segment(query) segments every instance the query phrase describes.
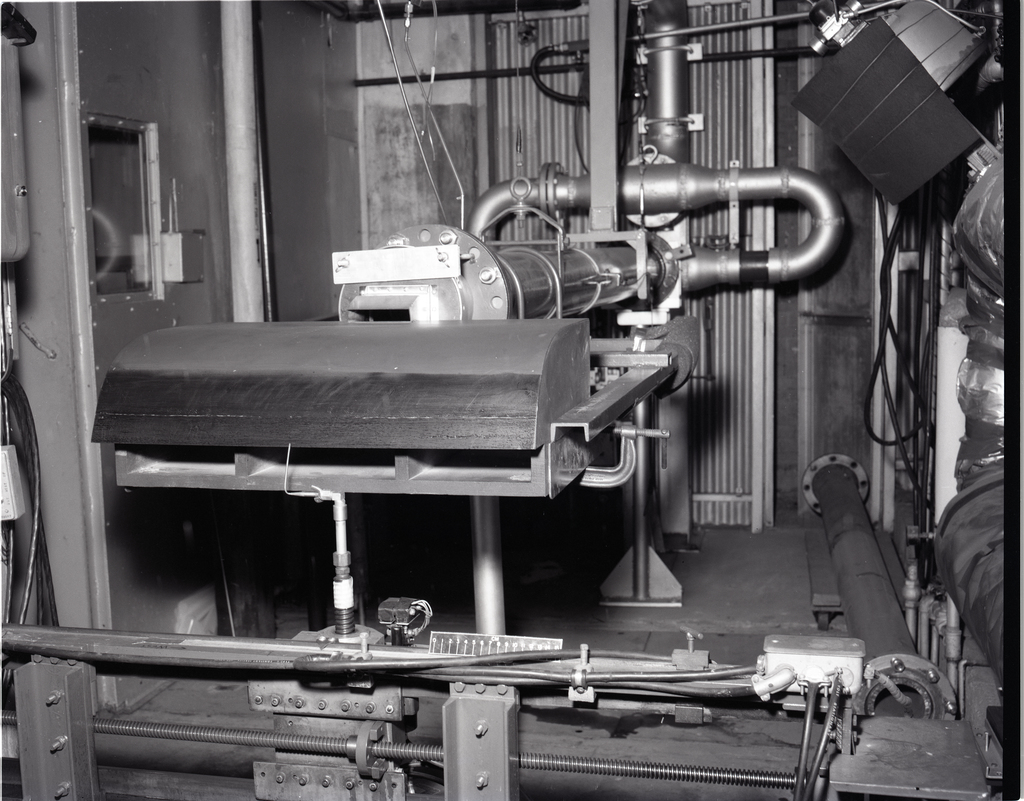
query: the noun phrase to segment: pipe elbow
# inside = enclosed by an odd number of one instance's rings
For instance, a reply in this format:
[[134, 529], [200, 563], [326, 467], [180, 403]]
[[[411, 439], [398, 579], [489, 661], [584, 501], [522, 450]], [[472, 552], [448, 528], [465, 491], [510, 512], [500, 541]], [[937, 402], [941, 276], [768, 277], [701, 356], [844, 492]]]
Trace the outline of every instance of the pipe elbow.
[[782, 170], [783, 193], [779, 197], [790, 197], [801, 203], [811, 215], [811, 232], [803, 242], [791, 249], [774, 249], [769, 252], [769, 271], [773, 283], [800, 279], [812, 274], [825, 265], [838, 249], [842, 240], [845, 223], [845, 215], [840, 195], [820, 176], [813, 172], [799, 168]]
[[[477, 199], [467, 219], [466, 230], [471, 234], [479, 238], [483, 238], [484, 233], [497, 217], [520, 202], [530, 206], [538, 205], [539, 195], [536, 179], [517, 178], [511, 181], [501, 182], [490, 187]], [[530, 187], [525, 195], [520, 197], [513, 193], [513, 184], [521, 182]]]

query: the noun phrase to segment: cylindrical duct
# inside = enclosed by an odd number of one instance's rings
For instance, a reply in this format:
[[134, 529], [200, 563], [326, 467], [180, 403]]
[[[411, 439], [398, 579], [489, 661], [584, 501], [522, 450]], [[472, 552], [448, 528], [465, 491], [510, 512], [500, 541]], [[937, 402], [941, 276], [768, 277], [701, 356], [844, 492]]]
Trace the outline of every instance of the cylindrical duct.
[[[612, 303], [634, 297], [636, 289], [636, 251], [630, 247], [610, 247], [587, 251], [567, 248], [562, 255], [562, 311], [565, 316], [582, 314], [595, 306]], [[556, 307], [557, 255], [555, 251], [523, 246], [504, 248], [497, 251], [501, 266], [514, 274], [511, 280], [522, 288], [525, 318], [547, 317]]]
[[250, 2], [222, 3], [221, 10], [226, 155], [229, 223], [229, 244], [233, 305], [233, 321], [238, 322], [263, 322], [263, 276], [259, 257], [256, 194], [258, 185], [254, 69], [252, 30], [252, 7]]
[[[689, 74], [686, 49], [672, 49], [687, 44], [687, 37], [677, 35], [657, 39], [649, 44], [647, 71], [648, 96], [645, 111], [649, 120], [647, 142], [657, 148], [658, 152], [678, 163], [690, 162], [689, 132], [686, 118], [689, 112]], [[651, 33], [658, 34], [687, 27], [688, 5], [670, 0], [658, 0], [650, 5], [648, 12]]]
[[859, 492], [858, 479], [853, 471], [842, 465], [830, 465], [817, 471], [812, 482], [814, 494], [820, 504], [823, 522], [837, 576], [838, 587], [850, 636], [864, 640], [867, 659], [890, 654], [899, 655], [916, 654], [916, 647], [906, 625], [900, 603], [895, 594], [869, 519]]

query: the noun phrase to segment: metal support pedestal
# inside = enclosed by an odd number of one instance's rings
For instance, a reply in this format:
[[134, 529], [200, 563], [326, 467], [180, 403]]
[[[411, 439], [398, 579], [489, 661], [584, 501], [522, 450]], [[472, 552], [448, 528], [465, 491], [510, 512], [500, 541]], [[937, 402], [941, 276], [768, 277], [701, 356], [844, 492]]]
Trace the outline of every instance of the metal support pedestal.
[[[640, 607], [674, 607], [682, 605], [682, 587], [650, 545], [650, 535], [647, 507], [652, 488], [651, 443], [647, 437], [639, 436], [636, 441], [637, 462], [634, 478], [634, 544], [601, 586], [602, 597], [601, 604], [607, 606]], [[634, 422], [637, 429], [649, 429], [652, 399], [648, 398], [637, 404], [634, 413]]]
[[470, 500], [471, 506], [472, 543], [476, 622], [477, 634], [505, 634], [505, 624], [499, 498], [490, 496], [472, 496]]

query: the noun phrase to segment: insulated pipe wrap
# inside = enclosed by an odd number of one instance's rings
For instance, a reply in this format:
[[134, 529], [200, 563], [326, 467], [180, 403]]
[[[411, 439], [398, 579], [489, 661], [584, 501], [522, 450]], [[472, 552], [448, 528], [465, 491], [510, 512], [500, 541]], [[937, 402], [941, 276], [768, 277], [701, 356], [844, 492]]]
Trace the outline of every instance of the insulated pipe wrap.
[[863, 639], [866, 649], [866, 661], [878, 656], [916, 654], [916, 647], [907, 628], [900, 603], [895, 594], [859, 492], [859, 480], [853, 471], [842, 465], [829, 465], [816, 472], [812, 484], [814, 493], [820, 504], [823, 522], [837, 576], [838, 587], [850, 636]]

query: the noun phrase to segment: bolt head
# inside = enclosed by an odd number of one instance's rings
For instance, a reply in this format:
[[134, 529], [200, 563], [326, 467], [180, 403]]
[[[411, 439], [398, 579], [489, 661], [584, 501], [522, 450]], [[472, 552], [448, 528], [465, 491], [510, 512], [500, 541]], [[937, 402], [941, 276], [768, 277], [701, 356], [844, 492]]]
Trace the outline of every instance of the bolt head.
[[949, 714], [954, 715], [957, 708], [955, 703], [951, 700], [945, 703], [945, 709]]
[[275, 781], [280, 784], [284, 782], [285, 778], [284, 774], [280, 772], [278, 773], [277, 773], [275, 777]]
[[367, 714], [371, 714], [375, 711], [376, 707], [373, 702], [368, 702], [365, 706], [365, 710]]
[[299, 709], [303, 708], [304, 704], [304, 699], [300, 698], [296, 698], [294, 702], [295, 708]]
[[373, 782], [372, 781], [369, 785], [369, 789], [371, 792], [375, 792], [378, 788], [378, 787], [377, 783]]
[[456, 240], [456, 235], [453, 231], [445, 230], [439, 236], [439, 242], [444, 245], [448, 245], [453, 244]]
[[327, 788], [331, 787], [332, 781], [331, 777], [328, 776], [323, 779], [321, 783], [322, 787]]
[[443, 251], [437, 251], [437, 259], [442, 263], [447, 263], [448, 259], [448, 254]]
[[765, 654], [761, 654], [757, 657], [756, 664], [756, 672], [763, 675], [765, 672], [767, 663], [767, 659]]
[[485, 691], [485, 685], [481, 684], [476, 684], [475, 687], [475, 692], [478, 694], [483, 694]]
[[474, 730], [476, 737], [480, 738], [484, 736], [487, 732], [489, 727], [485, 720], [479, 720], [476, 725]]
[[308, 782], [308, 776], [304, 775], [298, 776], [298, 784], [301, 786], [305, 786]]
[[66, 781], [59, 784], [54, 794], [54, 798], [58, 799], [68, 795], [70, 792], [71, 786], [69, 782]]
[[262, 696], [263, 695], [254, 695], [253, 700], [254, 704], [259, 705], [263, 704], [264, 700]]
[[479, 271], [478, 277], [481, 283], [487, 285], [493, 284], [497, 279], [497, 271], [491, 267], [485, 267]]
[[355, 786], [353, 781], [351, 780], [346, 780], [345, 785], [344, 785], [347, 790], [352, 790]]
[[930, 683], [934, 684], [939, 682], [940, 677], [937, 671], [933, 669], [929, 669], [927, 673], [927, 677]]
[[272, 697], [270, 702], [272, 707], [278, 707], [281, 703], [281, 698], [276, 695]]
[[896, 673], [901, 673], [905, 670], [905, 666], [902, 660], [894, 657], [891, 660], [891, 665], [893, 669]]
[[476, 777], [476, 787], [479, 789], [483, 789], [488, 785], [489, 781], [489, 774], [486, 772], [480, 772]]
[[394, 713], [395, 708], [392, 704], [388, 704], [385, 708], [385, 712], [390, 715]]
[[319, 710], [324, 710], [327, 708], [327, 704], [326, 700], [320, 700], [317, 705]]
[[350, 702], [346, 700], [341, 702], [340, 708], [342, 712], [347, 712], [350, 710], [351, 706]]
[[465, 683], [461, 682], [454, 682], [454, 688], [455, 692], [460, 693], [464, 691], [466, 687]]
[[504, 684], [500, 684], [496, 687], [498, 695], [502, 696], [506, 695], [508, 691], [508, 687]]

